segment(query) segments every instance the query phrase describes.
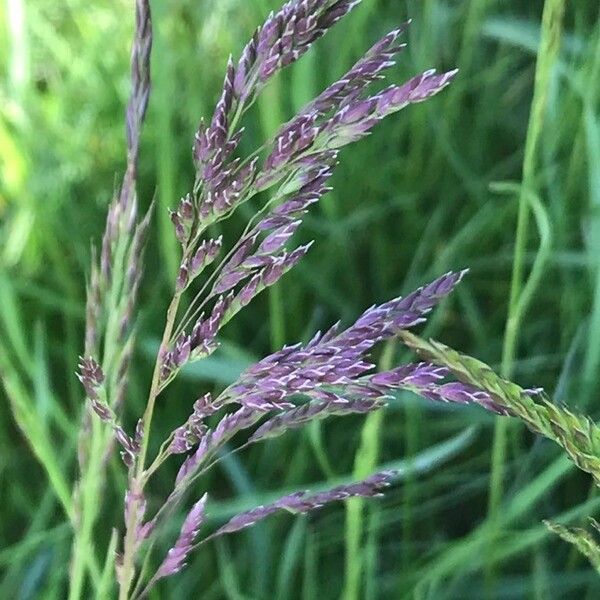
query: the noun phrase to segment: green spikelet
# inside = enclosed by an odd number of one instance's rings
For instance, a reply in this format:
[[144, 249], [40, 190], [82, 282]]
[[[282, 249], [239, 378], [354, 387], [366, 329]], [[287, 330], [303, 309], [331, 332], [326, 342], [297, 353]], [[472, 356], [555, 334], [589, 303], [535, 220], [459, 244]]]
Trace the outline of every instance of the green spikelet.
[[408, 332], [401, 332], [401, 336], [404, 342], [426, 360], [448, 368], [459, 381], [472, 385], [488, 393], [497, 404], [505, 408], [509, 414], [520, 419], [530, 430], [552, 440], [564, 448], [568, 455], [578, 468], [592, 475], [596, 484], [600, 486], [600, 428], [587, 417], [574, 414], [565, 407], [554, 404], [542, 394], [533, 396], [517, 385], [500, 377], [487, 365], [473, 358], [462, 354], [434, 340], [426, 341]]
[[[549, 521], [544, 521], [544, 523], [549, 530], [557, 535], [567, 542], [575, 546], [589, 561], [600, 575], [600, 547], [594, 533], [582, 528], [571, 528]], [[589, 519], [596, 531], [600, 530], [598, 522], [593, 519]]]

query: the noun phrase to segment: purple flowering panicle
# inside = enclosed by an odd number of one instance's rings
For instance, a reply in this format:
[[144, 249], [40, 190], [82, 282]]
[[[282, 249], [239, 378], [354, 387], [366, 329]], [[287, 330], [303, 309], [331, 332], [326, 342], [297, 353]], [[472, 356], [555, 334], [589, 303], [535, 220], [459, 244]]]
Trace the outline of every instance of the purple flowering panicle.
[[[127, 170], [120, 193], [111, 206], [99, 260], [93, 267], [88, 288], [86, 351], [78, 372], [93, 412], [111, 429], [129, 469], [125, 509], [126, 532], [118, 562], [121, 598], [143, 598], [158, 580], [181, 571], [195, 547], [218, 536], [240, 530], [276, 512], [306, 513], [338, 499], [376, 496], [393, 481], [394, 472], [377, 473], [358, 482], [315, 493], [297, 492], [237, 515], [210, 535], [200, 538], [207, 510], [206, 493], [192, 506], [175, 541], [149, 581], [136, 571], [144, 548], [152, 548], [162, 519], [167, 518], [195, 481], [232, 446], [238, 449], [297, 429], [311, 422], [335, 416], [364, 414], [381, 409], [397, 390], [409, 390], [435, 401], [480, 405], [503, 415], [506, 411], [487, 393], [471, 385], [450, 380], [448, 369], [426, 362], [410, 363], [377, 373], [371, 354], [376, 345], [395, 337], [423, 322], [431, 310], [452, 292], [466, 272], [450, 272], [407, 295], [371, 307], [346, 329], [338, 324], [304, 344], [284, 347], [244, 371], [236, 382], [221, 392], [202, 394], [192, 405], [190, 416], [165, 439], [151, 463], [146, 466], [154, 403], [186, 364], [209, 356], [218, 348], [221, 329], [262, 291], [273, 285], [305, 256], [313, 242], [299, 243], [296, 238], [305, 214], [328, 192], [340, 148], [367, 135], [378, 122], [410, 104], [425, 101], [448, 85], [457, 71], [438, 74], [430, 69], [400, 85], [392, 84], [375, 93], [370, 87], [384, 78], [404, 44], [399, 43], [402, 27], [383, 36], [348, 72], [310, 102], [257, 151], [240, 157], [241, 123], [249, 106], [274, 74], [293, 63], [359, 2], [355, 0], [290, 0], [255, 31], [238, 61], [229, 58], [221, 94], [211, 118], [200, 123], [192, 149], [196, 173], [193, 189], [180, 200], [170, 216], [182, 254], [145, 411], [131, 437], [118, 421], [133, 349], [132, 327], [149, 215], [137, 225], [135, 182], [140, 130], [149, 98], [152, 31], [148, 0], [136, 0], [136, 37], [132, 57], [133, 90], [127, 110]], [[238, 206], [260, 192], [267, 192], [267, 200], [235, 243], [206, 235], [209, 226], [231, 215]], [[147, 505], [145, 489], [154, 472], [169, 458], [181, 456], [181, 464], [170, 494], [151, 518], [146, 519]], [[190, 293], [186, 313], [180, 315], [181, 298]], [[103, 321], [105, 353], [100, 355]]]
[[[328, 88], [276, 134], [262, 163], [258, 153], [244, 159], [235, 156], [243, 130], [237, 128], [247, 105], [273, 73], [293, 62], [357, 3], [306, 0], [289, 2], [277, 13], [270, 16], [246, 47], [238, 63], [229, 59], [221, 97], [209, 125], [201, 123], [194, 147], [197, 176], [194, 192], [183, 198], [177, 210], [171, 214], [176, 234], [185, 249], [176, 286], [180, 291], [188, 287], [200, 272], [191, 265], [203, 232], [209, 224], [227, 216], [239, 205], [257, 193], [280, 184], [270, 204], [274, 209], [266, 221], [273, 228], [293, 230], [310, 204], [316, 202], [327, 189], [325, 184], [337, 162], [337, 149], [362, 137], [381, 119], [411, 103], [423, 101], [443, 89], [454, 75], [455, 71], [439, 75], [428, 71], [400, 86], [393, 85], [377, 94], [369, 95], [368, 89], [373, 82], [383, 78], [383, 72], [394, 64], [394, 57], [404, 46], [396, 42], [402, 30], [394, 30], [384, 37], [343, 77]], [[276, 255], [266, 245], [262, 247], [252, 261], [224, 265], [212, 287], [213, 294], [222, 294], [244, 281], [246, 286], [234, 303], [240, 308], [260, 290], [272, 284], [289, 266], [286, 251]], [[256, 239], [256, 230], [244, 236], [234, 257], [247, 250]], [[260, 267], [269, 269], [265, 274]]]
[[[230, 214], [238, 205], [258, 192], [280, 184], [268, 206], [272, 209], [255, 227], [246, 232], [212, 273], [208, 295], [196, 301], [205, 309], [191, 313], [196, 316], [161, 355], [161, 378], [165, 386], [188, 361], [206, 357], [215, 350], [217, 331], [264, 289], [274, 284], [306, 254], [311, 245], [301, 245], [291, 249], [284, 247], [299, 226], [306, 211], [328, 191], [327, 183], [337, 163], [337, 149], [362, 137], [381, 119], [411, 103], [423, 101], [446, 87], [455, 71], [439, 75], [428, 71], [400, 86], [392, 86], [374, 95], [369, 95], [368, 89], [373, 82], [383, 78], [383, 72], [394, 64], [394, 57], [404, 46], [397, 41], [402, 29], [394, 30], [379, 41], [341, 79], [330, 86], [277, 133], [261, 165], [258, 154], [242, 159], [235, 156], [242, 131], [236, 128], [247, 103], [273, 73], [295, 61], [320, 36], [351, 9], [356, 2], [308, 1], [287, 3], [277, 14], [271, 15], [246, 47], [239, 63], [229, 60], [221, 96], [209, 125], [201, 124], [194, 147], [194, 156], [198, 171], [194, 192], [183, 198], [177, 210], [171, 214], [176, 234], [184, 249], [176, 287], [182, 293], [214, 259], [221, 249], [222, 240], [201, 240], [201, 234], [209, 224]], [[212, 301], [214, 305], [210, 313], [206, 308]]]

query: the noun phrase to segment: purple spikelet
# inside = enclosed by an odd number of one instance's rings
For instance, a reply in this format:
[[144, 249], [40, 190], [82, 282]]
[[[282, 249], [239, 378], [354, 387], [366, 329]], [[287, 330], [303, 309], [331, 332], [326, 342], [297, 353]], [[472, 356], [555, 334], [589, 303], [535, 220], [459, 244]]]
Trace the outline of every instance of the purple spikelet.
[[505, 407], [496, 402], [490, 394], [471, 385], [460, 382], [450, 382], [442, 385], [416, 386], [415, 391], [424, 397], [434, 400], [448, 403], [469, 404], [476, 404], [490, 411], [500, 415], [509, 415], [510, 411]]
[[207, 393], [202, 397], [197, 400], [194, 404], [192, 413], [184, 425], [177, 428], [173, 433], [173, 439], [169, 448], [171, 453], [178, 454], [187, 452], [193, 448], [207, 431], [207, 427], [204, 423], [204, 419], [218, 409], [216, 405], [212, 403], [211, 393]]
[[92, 356], [88, 357], [80, 357], [78, 378], [82, 384], [89, 399], [96, 399], [98, 396], [97, 390], [104, 382], [104, 373], [100, 365]]
[[410, 390], [426, 398], [440, 402], [464, 404], [476, 404], [499, 414], [507, 414], [506, 410], [496, 403], [489, 394], [472, 386], [458, 382], [441, 383], [449, 373], [449, 369], [427, 362], [415, 363], [409, 363], [388, 371], [380, 372], [365, 378], [358, 383], [358, 390], [364, 386], [365, 390], [378, 391], [382, 394], [387, 394], [399, 389], [405, 389]]
[[195, 503], [185, 519], [178, 538], [173, 547], [169, 550], [167, 555], [158, 570], [154, 579], [157, 580], [175, 574], [185, 567], [187, 558], [193, 546], [201, 526], [204, 520], [206, 502], [208, 497], [206, 493], [197, 503]]
[[211, 456], [230, 439], [237, 433], [254, 425], [261, 419], [262, 413], [256, 411], [248, 408], [241, 408], [235, 412], [225, 415], [219, 422], [214, 430], [209, 430], [203, 435], [195, 452], [184, 461], [176, 477], [176, 483], [178, 484], [185, 478], [200, 467]]
[[407, 296], [397, 298], [367, 310], [350, 329], [338, 336], [337, 341], [344, 343], [350, 343], [358, 336], [368, 333], [373, 344], [394, 335], [400, 330], [412, 327], [424, 321], [426, 316], [434, 306], [447, 296], [462, 279], [468, 271], [464, 270], [459, 272], [449, 272], [431, 283], [416, 290]]
[[448, 374], [448, 369], [425, 362], [415, 364], [411, 363], [403, 365], [394, 369], [374, 374], [368, 378], [369, 384], [379, 387], [383, 390], [390, 389], [394, 389], [405, 386], [424, 387], [438, 382]]
[[[246, 46], [237, 65], [230, 59], [228, 63], [221, 95], [209, 126], [202, 121], [196, 135], [193, 153], [198, 169], [197, 190], [204, 189], [198, 200], [198, 216], [205, 225], [223, 216], [236, 207], [250, 191], [257, 173], [257, 159], [244, 163], [232, 157], [239, 143], [242, 131], [234, 132], [234, 124], [256, 94], [276, 72], [296, 61], [335, 23], [352, 9], [359, 2], [343, 0], [291, 0], [278, 12], [270, 15]], [[279, 137], [279, 160], [285, 160], [286, 153], [282, 150], [291, 146], [298, 152], [311, 146], [319, 129], [310, 134], [310, 124], [292, 127]], [[178, 237], [183, 244], [189, 239], [185, 218], [178, 212], [172, 215]], [[282, 164], [273, 155], [268, 162], [267, 173]], [[300, 139], [283, 141], [290, 136]], [[263, 175], [262, 185], [267, 181]], [[365, 72], [369, 69], [363, 65]]]

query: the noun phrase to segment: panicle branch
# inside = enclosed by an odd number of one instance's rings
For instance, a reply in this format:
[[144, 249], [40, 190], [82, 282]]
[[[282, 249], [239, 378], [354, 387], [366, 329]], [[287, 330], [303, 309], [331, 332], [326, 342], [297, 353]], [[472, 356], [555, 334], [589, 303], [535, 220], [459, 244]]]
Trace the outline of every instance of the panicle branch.
[[381, 495], [381, 490], [389, 486], [398, 472], [394, 471], [382, 471], [356, 483], [338, 486], [326, 491], [313, 494], [309, 494], [305, 492], [298, 492], [284, 496], [271, 504], [263, 505], [235, 516], [207, 539], [213, 539], [219, 536], [236, 532], [253, 525], [259, 521], [277, 512], [284, 511], [303, 514], [318, 509], [331, 502], [344, 500], [354, 497], [373, 497]]

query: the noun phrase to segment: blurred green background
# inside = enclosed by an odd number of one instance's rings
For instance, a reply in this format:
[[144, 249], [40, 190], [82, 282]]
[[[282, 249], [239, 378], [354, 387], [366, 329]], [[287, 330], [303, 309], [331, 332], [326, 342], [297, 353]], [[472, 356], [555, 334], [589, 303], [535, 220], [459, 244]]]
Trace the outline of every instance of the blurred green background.
[[[496, 366], [500, 363], [510, 289], [518, 200], [513, 182], [521, 182], [543, 5], [541, 0], [366, 0], [297, 64], [270, 84], [247, 123], [247, 140], [261, 140], [358, 58], [376, 39], [411, 16], [408, 45], [389, 77], [398, 82], [425, 68], [461, 68], [452, 86], [434, 99], [393, 116], [369, 138], [343, 151], [331, 193], [307, 218], [300, 235], [317, 243], [302, 264], [283, 279], [274, 293], [261, 296], [225, 330], [223, 349], [190, 371], [160, 400], [154, 432], [165, 434], [186, 417], [196, 396], [232, 381], [245, 365], [286, 342], [301, 341], [340, 318], [346, 323], [371, 304], [405, 292], [449, 270], [469, 267], [472, 271], [451, 299], [435, 312], [424, 332]], [[212, 492], [213, 524], [240, 507], [251, 507], [277, 493], [352, 476], [356, 452], [361, 447], [358, 468], [401, 462], [403, 477], [383, 498], [348, 510], [341, 503], [309, 517], [280, 516], [196, 553], [184, 573], [163, 585], [161, 597], [254, 599], [337, 598], [343, 585], [356, 585], [357, 598], [600, 598], [600, 582], [585, 561], [543, 527], [543, 517], [579, 524], [600, 505], [588, 477], [576, 472], [552, 444], [529, 435], [516, 422], [509, 423], [500, 509], [487, 510], [495, 419], [480, 409], [439, 406], [406, 394], [394, 398], [382, 419], [334, 421], [285, 436], [224, 462], [205, 483]], [[0, 6], [0, 366], [3, 381], [0, 414], [0, 598], [63, 598], [70, 550], [70, 529], [39, 458], [53, 452], [56, 465], [72, 482], [76, 473], [76, 442], [83, 397], [74, 374], [83, 339], [85, 283], [93, 244], [101, 239], [106, 208], [125, 166], [123, 110], [128, 96], [132, 5], [124, 0], [6, 0]], [[524, 386], [543, 386], [556, 400], [598, 416], [600, 353], [600, 9], [596, 0], [567, 1], [559, 58], [553, 71], [532, 180], [542, 209], [529, 223], [526, 269], [538, 258], [545, 269], [520, 328], [513, 378]], [[157, 205], [140, 305], [138, 345], [126, 415], [128, 425], [140, 414], [178, 258], [167, 211], [193, 184], [191, 144], [200, 116], [213, 113], [229, 52], [236, 54], [277, 0], [166, 0], [154, 2], [153, 90], [142, 145], [139, 194], [145, 207], [155, 194]], [[121, 527], [124, 470], [115, 458], [104, 497], [105, 512], [95, 534], [104, 551], [112, 527]], [[153, 487], [154, 509], [167, 493], [177, 465], [171, 464]], [[236, 232], [252, 208], [237, 212], [228, 231]], [[353, 541], [362, 530], [365, 542], [358, 552]], [[26, 440], [17, 424], [26, 424], [33, 440]], [[394, 361], [409, 358], [398, 348]]]

